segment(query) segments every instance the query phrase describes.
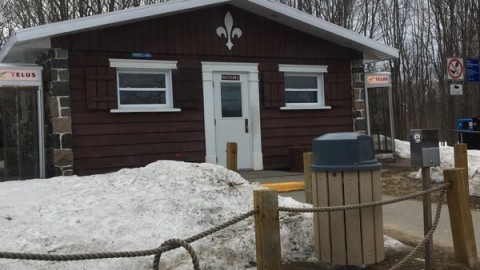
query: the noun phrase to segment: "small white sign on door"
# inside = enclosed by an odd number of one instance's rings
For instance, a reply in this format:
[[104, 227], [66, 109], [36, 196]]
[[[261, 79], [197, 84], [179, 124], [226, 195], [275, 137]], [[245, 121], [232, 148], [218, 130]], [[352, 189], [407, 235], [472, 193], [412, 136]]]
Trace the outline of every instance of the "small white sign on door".
[[451, 84], [450, 87], [450, 95], [463, 95], [463, 85], [461, 84]]

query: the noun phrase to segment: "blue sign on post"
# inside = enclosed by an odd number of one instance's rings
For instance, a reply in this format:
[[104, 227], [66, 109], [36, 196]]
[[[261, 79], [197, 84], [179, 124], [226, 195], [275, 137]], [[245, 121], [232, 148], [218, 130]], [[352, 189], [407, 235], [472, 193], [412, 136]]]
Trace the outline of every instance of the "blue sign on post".
[[466, 75], [467, 81], [471, 81], [478, 82], [480, 81], [480, 74], [479, 63], [479, 59], [467, 59], [466, 64]]

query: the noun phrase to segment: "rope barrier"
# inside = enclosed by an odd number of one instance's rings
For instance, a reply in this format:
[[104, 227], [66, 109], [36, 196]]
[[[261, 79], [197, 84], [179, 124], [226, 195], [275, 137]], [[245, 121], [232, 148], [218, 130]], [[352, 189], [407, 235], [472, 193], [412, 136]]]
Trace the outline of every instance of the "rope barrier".
[[[83, 254], [56, 255], [48, 254], [17, 253], [7, 252], [0, 252], [0, 259], [40, 260], [41, 261], [65, 261], [88, 260], [114, 258], [121, 258], [140, 257], [154, 255], [153, 269], [158, 270], [160, 260], [162, 253], [181, 247], [184, 247], [190, 254], [195, 270], [200, 270], [199, 262], [195, 252], [189, 244], [235, 224], [257, 213], [259, 210], [252, 210], [226, 222], [184, 240], [180, 239], [171, 239], [166, 241], [159, 247], [155, 249], [136, 251], [114, 252], [95, 253]], [[401, 261], [390, 270], [397, 270], [417, 254], [420, 249], [424, 247], [426, 242], [431, 239], [439, 222], [442, 205], [444, 201], [447, 187], [452, 185], [448, 182], [426, 190], [401, 197], [383, 201], [363, 203], [364, 204], [338, 206], [307, 208], [300, 208], [278, 207], [279, 211], [303, 213], [310, 212], [323, 212], [348, 210], [386, 205], [411, 199], [440, 190], [444, 190], [438, 202], [434, 222], [431, 229], [420, 244]]]
[[[194, 266], [194, 270], [200, 270], [199, 261], [194, 250], [193, 249], [190, 245], [190, 244], [183, 240], [179, 239], [171, 239], [166, 241], [159, 247], [167, 246], [171, 247], [173, 249], [177, 248], [181, 246], [185, 248], [189, 253], [192, 259], [192, 262]], [[153, 270], [160, 270], [159, 265], [160, 258], [162, 253], [159, 253], [155, 255], [153, 265]]]
[[174, 239], [168, 240], [158, 248], [154, 249], [138, 251], [112, 252], [81, 254], [58, 255], [46, 254], [18, 253], [8, 252], [0, 252], [0, 259], [13, 259], [28, 260], [51, 261], [65, 261], [88, 260], [114, 258], [122, 258], [141, 257], [145, 256], [156, 255], [154, 263], [157, 261], [157, 255], [159, 260], [162, 253], [175, 249], [181, 246], [185, 248], [191, 254], [194, 265], [198, 265], [198, 260], [194, 252], [189, 243], [196, 241], [232, 225], [241, 221], [253, 215], [259, 211], [257, 210], [251, 210], [251, 211], [236, 217], [224, 223], [184, 240]]
[[381, 206], [384, 205], [391, 204], [419, 197], [425, 194], [445, 189], [452, 184], [448, 182], [439, 185], [430, 189], [415, 193], [401, 197], [383, 201], [378, 201], [352, 205], [334, 206], [322, 207], [304, 208], [300, 208], [278, 207], [279, 211], [288, 212], [304, 213], [315, 212], [323, 212], [340, 211], [371, 207]]
[[432, 241], [432, 237], [438, 225], [440, 218], [443, 203], [445, 202], [446, 189], [444, 189], [437, 203], [436, 211], [434, 220], [430, 230], [429, 231], [425, 236], [425, 237], [407, 256], [398, 263], [391, 268], [390, 269], [390, 270], [394, 270], [405, 269], [403, 267], [405, 263], [413, 259], [414, 256], [423, 248], [424, 248], [427, 242]]

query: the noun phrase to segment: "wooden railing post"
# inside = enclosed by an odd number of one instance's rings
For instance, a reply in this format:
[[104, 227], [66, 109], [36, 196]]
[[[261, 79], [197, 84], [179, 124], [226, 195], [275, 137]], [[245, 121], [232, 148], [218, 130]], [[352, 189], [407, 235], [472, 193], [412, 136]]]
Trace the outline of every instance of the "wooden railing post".
[[305, 198], [305, 202], [311, 204], [312, 204], [312, 180], [311, 165], [313, 157], [313, 153], [311, 152], [305, 152], [303, 155], [304, 175], [304, 182]]
[[281, 260], [280, 228], [279, 223], [278, 200], [278, 192], [270, 189], [263, 190], [254, 190], [254, 209], [260, 211], [255, 216], [256, 249], [257, 265], [257, 269], [259, 270], [282, 269]]
[[226, 157], [226, 165], [227, 169], [234, 171], [237, 171], [237, 143], [233, 142], [227, 142]]
[[462, 143], [460, 144], [455, 144], [454, 147], [454, 167], [457, 168], [465, 168], [466, 170], [466, 176], [468, 180], [468, 161], [467, 144]]
[[453, 169], [448, 169], [444, 170], [444, 175], [445, 181], [452, 182], [452, 186], [447, 189], [447, 199], [449, 211], [451, 228], [454, 247], [455, 259], [459, 262], [473, 268], [477, 262], [477, 250], [470, 206], [470, 199], [469, 194], [468, 179], [465, 168], [457, 168]]

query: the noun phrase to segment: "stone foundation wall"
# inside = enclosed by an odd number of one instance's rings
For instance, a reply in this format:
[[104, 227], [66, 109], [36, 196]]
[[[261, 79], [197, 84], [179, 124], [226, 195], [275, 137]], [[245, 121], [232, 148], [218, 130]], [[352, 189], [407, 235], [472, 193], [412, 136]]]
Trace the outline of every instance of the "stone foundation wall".
[[47, 126], [46, 133], [47, 142], [46, 143], [46, 177], [73, 175], [73, 141], [71, 120], [69, 75], [68, 64], [68, 50], [62, 49], [50, 49], [47, 54], [42, 55], [38, 62], [44, 67], [45, 96], [44, 98], [45, 112], [45, 121]]
[[365, 91], [365, 84], [364, 79], [365, 77], [363, 61], [360, 59], [352, 60], [351, 67], [352, 77], [353, 99], [353, 106], [354, 128], [355, 131], [362, 131], [367, 132], [366, 114]]

